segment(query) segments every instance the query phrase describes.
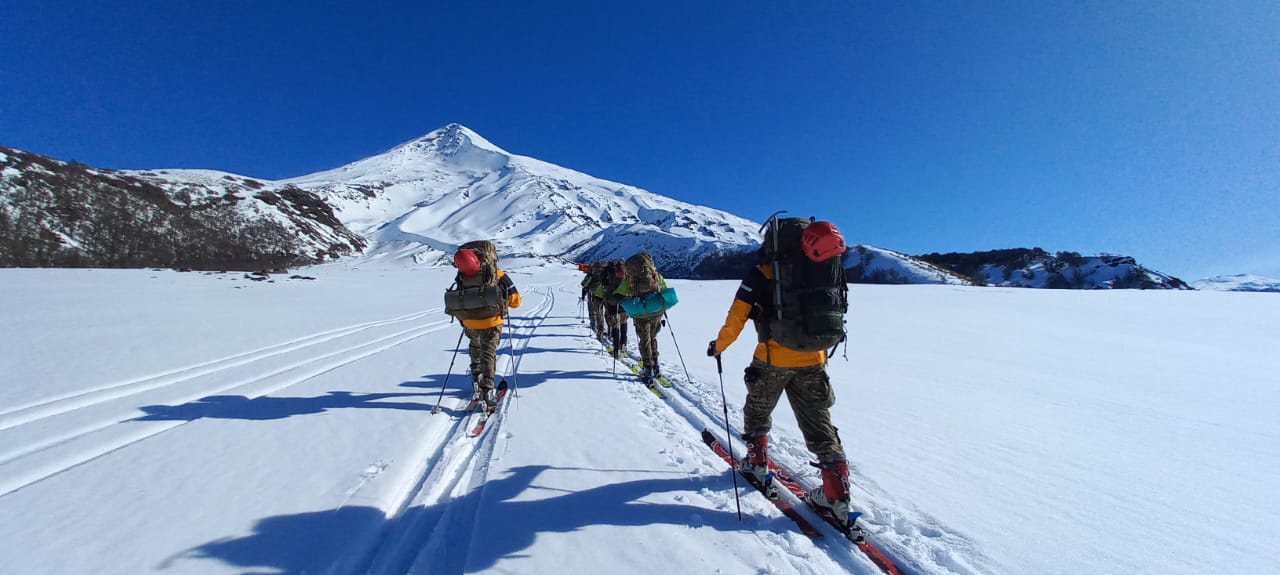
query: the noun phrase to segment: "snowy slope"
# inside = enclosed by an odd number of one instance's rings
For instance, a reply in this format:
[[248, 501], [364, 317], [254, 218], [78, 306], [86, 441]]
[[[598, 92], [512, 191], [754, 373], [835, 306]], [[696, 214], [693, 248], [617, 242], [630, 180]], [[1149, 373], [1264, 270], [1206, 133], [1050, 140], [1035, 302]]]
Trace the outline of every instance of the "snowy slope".
[[[0, 207], [9, 210], [39, 208], [43, 213], [28, 215], [65, 247], [80, 248], [86, 222], [93, 220], [93, 211], [112, 208], [112, 202], [104, 201], [100, 196], [129, 195], [148, 199], [142, 205], [167, 213], [183, 210], [199, 210], [228, 205], [247, 221], [275, 221], [299, 241], [299, 252], [310, 262], [361, 252], [367, 244], [340, 223], [318, 197], [298, 190], [293, 193], [270, 182], [214, 170], [118, 170], [95, 168], [72, 162], [64, 162], [38, 154], [0, 146]], [[150, 217], [133, 204], [129, 217], [145, 219]], [[123, 229], [122, 222], [99, 223]], [[18, 195], [40, 197], [17, 202]], [[176, 230], [162, 230], [159, 235], [172, 235]]]
[[[579, 273], [533, 261], [507, 263], [527, 302], [515, 312], [498, 371], [520, 390], [481, 440], [463, 438], [466, 352], [450, 364], [460, 331], [440, 311], [439, 295], [449, 271], [347, 262], [304, 270], [313, 280], [248, 281], [240, 275], [113, 270], [0, 270], [0, 491], [0, 571], [7, 574], [288, 573], [874, 573], [874, 568], [834, 537], [811, 542], [759, 495], [742, 491], [743, 522], [737, 521], [731, 476], [697, 439], [703, 425], [721, 429], [721, 376], [733, 429], [741, 429], [742, 377], [754, 336], [750, 327], [726, 353], [723, 377], [699, 351], [718, 329], [737, 283], [673, 281], [682, 296], [659, 340], [664, 371], [676, 381], [671, 398], [661, 401], [622, 375], [586, 334], [576, 296]], [[1280, 528], [1280, 425], [1276, 419], [1280, 300], [1230, 292], [1021, 290], [1001, 288], [853, 285], [849, 321], [852, 345], [829, 365], [838, 400], [832, 411], [851, 457], [856, 500], [875, 539], [919, 573], [1264, 573], [1274, 571]], [[785, 401], [775, 415], [775, 456], [801, 471], [808, 454]]]
[[508, 153], [462, 125], [452, 124], [380, 154], [334, 169], [281, 182], [326, 195], [345, 224], [396, 255], [415, 254], [418, 260], [435, 261], [461, 243], [479, 238], [494, 239], [503, 254], [551, 256], [572, 260], [594, 260], [628, 256], [643, 248], [649, 250], [669, 274], [687, 274], [707, 252], [741, 249], [759, 243], [758, 224], [720, 210], [687, 204], [631, 186], [603, 180], [529, 157]]
[[854, 246], [846, 261], [847, 268], [847, 276], [851, 282], [860, 283], [895, 284], [927, 284], [972, 285], [971, 282], [950, 271], [902, 253], [872, 246], [859, 244]]
[[1280, 280], [1273, 279], [1249, 274], [1235, 274], [1237, 275], [1220, 276], [1196, 281], [1192, 283], [1192, 287], [1199, 290], [1236, 291], [1259, 292], [1280, 292]]
[[1100, 255], [1096, 256], [1083, 256], [1073, 263], [1066, 263], [1052, 257], [1034, 260], [1018, 268], [996, 265], [985, 266], [979, 274], [989, 286], [1018, 287], [1070, 289], [1131, 289], [1140, 287], [1146, 289], [1191, 289], [1185, 283], [1175, 277], [1142, 267], [1132, 257], [1122, 256]]

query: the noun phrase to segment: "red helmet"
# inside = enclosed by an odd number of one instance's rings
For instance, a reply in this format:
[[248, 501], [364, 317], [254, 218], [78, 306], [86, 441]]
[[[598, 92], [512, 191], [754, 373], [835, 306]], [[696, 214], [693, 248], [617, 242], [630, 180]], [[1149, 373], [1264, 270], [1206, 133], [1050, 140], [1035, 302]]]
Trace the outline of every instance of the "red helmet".
[[481, 264], [479, 259], [475, 252], [469, 249], [460, 249], [454, 254], [453, 261], [454, 265], [463, 276], [472, 276], [479, 272], [481, 268]]
[[844, 239], [838, 229], [831, 223], [827, 221], [817, 221], [812, 223], [806, 228], [801, 237], [801, 242], [806, 256], [814, 262], [820, 262], [844, 253], [847, 249]]

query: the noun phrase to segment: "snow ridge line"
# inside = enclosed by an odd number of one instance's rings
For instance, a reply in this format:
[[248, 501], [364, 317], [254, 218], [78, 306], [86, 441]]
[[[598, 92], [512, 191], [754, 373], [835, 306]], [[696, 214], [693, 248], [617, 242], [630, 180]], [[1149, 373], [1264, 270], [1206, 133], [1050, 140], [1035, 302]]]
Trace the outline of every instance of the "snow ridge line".
[[442, 307], [384, 320], [366, 322], [316, 333], [281, 343], [163, 372], [158, 374], [99, 386], [8, 408], [0, 412], [0, 431], [41, 419], [57, 415], [83, 407], [180, 383], [196, 378], [319, 344], [377, 327], [410, 321], [441, 311]]
[[[114, 409], [95, 418], [94, 422], [71, 428], [69, 432], [45, 437], [40, 441], [29, 443], [0, 455], [0, 497], [137, 442], [189, 423], [195, 419], [157, 420], [140, 420], [135, 417], [137, 407]], [[271, 372], [261, 374], [210, 390], [203, 389], [185, 399], [177, 400], [181, 404], [241, 387], [255, 386], [245, 392], [245, 396], [252, 399], [290, 387], [332, 370], [398, 346], [444, 328], [448, 322], [435, 321], [297, 362]], [[272, 378], [309, 366], [314, 367], [279, 382], [269, 382]], [[107, 430], [105, 436], [87, 437]], [[337, 361], [324, 361], [342, 355]], [[74, 441], [86, 437], [84, 442]], [[77, 445], [86, 442], [90, 445]]]

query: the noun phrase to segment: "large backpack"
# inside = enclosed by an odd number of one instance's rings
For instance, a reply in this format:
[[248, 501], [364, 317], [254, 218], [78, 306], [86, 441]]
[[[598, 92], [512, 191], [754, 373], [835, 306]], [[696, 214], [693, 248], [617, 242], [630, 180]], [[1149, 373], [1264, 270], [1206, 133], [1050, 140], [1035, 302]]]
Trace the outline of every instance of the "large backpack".
[[654, 259], [646, 252], [642, 251], [631, 256], [625, 261], [625, 268], [632, 295], [642, 295], [660, 290], [659, 275]]
[[485, 239], [464, 243], [458, 250], [471, 250], [480, 261], [479, 271], [471, 275], [457, 274], [454, 284], [444, 293], [445, 312], [459, 319], [483, 319], [505, 315], [507, 310], [507, 296], [498, 285], [497, 250], [493, 243]]
[[624, 264], [632, 296], [624, 299], [619, 303], [630, 317], [655, 317], [661, 315], [668, 309], [678, 303], [675, 290], [669, 287], [663, 288], [660, 281], [660, 276], [653, 259], [648, 253], [643, 251], [629, 257]]
[[[771, 339], [792, 350], [811, 352], [832, 348], [845, 338], [844, 315], [847, 310], [847, 289], [842, 256], [836, 255], [816, 262], [805, 255], [802, 237], [812, 221], [805, 218], [779, 218], [775, 216], [770, 219], [760, 252], [761, 263], [771, 266], [774, 278], [771, 293], [761, 295], [769, 299], [761, 302], [764, 311], [757, 317], [757, 331], [762, 342]], [[833, 226], [825, 224], [837, 233]]]

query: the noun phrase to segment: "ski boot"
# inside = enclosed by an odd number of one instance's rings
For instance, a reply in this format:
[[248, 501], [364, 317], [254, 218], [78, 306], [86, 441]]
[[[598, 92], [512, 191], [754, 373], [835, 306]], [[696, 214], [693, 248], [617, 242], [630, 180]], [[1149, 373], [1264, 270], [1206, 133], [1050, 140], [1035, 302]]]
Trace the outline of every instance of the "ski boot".
[[496, 394], [492, 379], [486, 377], [480, 376], [473, 382], [473, 389], [472, 402], [476, 407], [483, 405], [487, 411], [493, 411], [496, 406]]
[[768, 435], [764, 434], [754, 435], [745, 433], [742, 437], [747, 447], [747, 452], [740, 462], [738, 468], [741, 473], [755, 481], [762, 489], [766, 496], [772, 499], [778, 497], [778, 489], [773, 481], [773, 477], [768, 467], [767, 461]]
[[842, 459], [823, 463], [815, 464], [821, 471], [823, 486], [812, 489], [809, 493], [809, 497], [812, 503], [816, 506], [828, 509], [841, 522], [848, 526], [851, 509], [848, 473], [848, 462]]

